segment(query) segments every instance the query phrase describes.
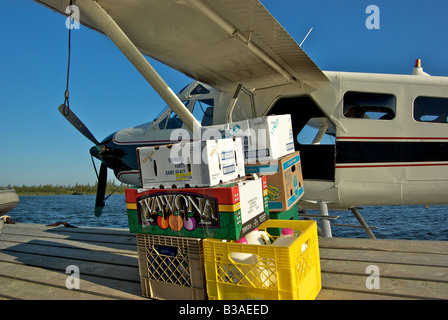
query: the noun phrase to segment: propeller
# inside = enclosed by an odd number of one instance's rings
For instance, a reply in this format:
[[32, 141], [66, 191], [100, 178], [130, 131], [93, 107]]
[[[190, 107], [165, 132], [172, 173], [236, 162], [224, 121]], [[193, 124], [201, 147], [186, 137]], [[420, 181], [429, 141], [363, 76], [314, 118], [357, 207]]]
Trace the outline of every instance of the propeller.
[[[58, 109], [61, 114], [82, 134], [89, 140], [97, 146], [101, 145], [98, 141], [82, 122], [70, 109], [67, 105], [61, 104]], [[100, 171], [98, 177], [98, 182], [96, 198], [95, 207], [95, 216], [100, 217], [103, 209], [105, 205], [105, 194], [107, 182], [107, 166], [102, 162], [100, 167]]]
[[105, 194], [107, 182], [107, 166], [103, 163], [101, 163], [98, 179], [97, 193], [96, 197], [95, 210], [95, 215], [96, 217], [100, 217], [102, 213], [102, 211], [105, 205]]
[[61, 114], [82, 134], [88, 139], [96, 145], [99, 145], [99, 143], [93, 135], [82, 122], [70, 109], [69, 107], [64, 104], [61, 104], [58, 109]]

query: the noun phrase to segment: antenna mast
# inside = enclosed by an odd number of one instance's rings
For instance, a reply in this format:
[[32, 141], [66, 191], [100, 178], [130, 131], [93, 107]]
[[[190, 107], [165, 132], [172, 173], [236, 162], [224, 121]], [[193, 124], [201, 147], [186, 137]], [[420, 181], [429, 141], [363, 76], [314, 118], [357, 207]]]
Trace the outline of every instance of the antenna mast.
[[306, 35], [300, 44], [300, 46], [301, 48], [303, 43], [304, 43], [308, 36], [311, 32], [313, 29], [313, 27], [311, 27], [311, 28]]

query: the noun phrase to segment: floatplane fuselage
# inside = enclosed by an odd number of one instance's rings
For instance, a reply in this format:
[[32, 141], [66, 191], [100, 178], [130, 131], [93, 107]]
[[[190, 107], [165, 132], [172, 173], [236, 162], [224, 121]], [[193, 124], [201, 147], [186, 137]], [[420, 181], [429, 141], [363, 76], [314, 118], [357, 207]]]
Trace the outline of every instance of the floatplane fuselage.
[[[241, 103], [234, 109], [233, 120], [240, 120], [249, 114], [254, 117], [271, 114], [291, 114], [294, 134], [297, 138], [296, 147], [301, 153], [305, 192], [302, 202], [304, 207], [312, 206], [317, 201], [324, 200], [330, 207], [345, 209], [359, 205], [447, 204], [448, 188], [448, 78], [413, 75], [397, 75], [336, 72], [325, 72], [329, 82], [313, 92], [299, 91], [287, 86], [271, 88], [253, 92], [247, 100], [253, 99], [253, 103]], [[114, 170], [116, 176], [120, 181], [133, 185], [139, 185], [138, 165], [135, 150], [139, 146], [158, 145], [176, 142], [178, 138], [173, 136], [174, 129], [188, 130], [174, 112], [167, 108], [154, 121], [138, 126], [121, 130], [104, 139], [101, 146], [92, 148], [92, 153]], [[226, 111], [233, 94], [219, 91], [200, 82], [193, 82], [179, 93], [179, 97], [202, 124], [220, 124], [226, 122]], [[102, 154], [98, 153], [98, 149], [105, 150]]]

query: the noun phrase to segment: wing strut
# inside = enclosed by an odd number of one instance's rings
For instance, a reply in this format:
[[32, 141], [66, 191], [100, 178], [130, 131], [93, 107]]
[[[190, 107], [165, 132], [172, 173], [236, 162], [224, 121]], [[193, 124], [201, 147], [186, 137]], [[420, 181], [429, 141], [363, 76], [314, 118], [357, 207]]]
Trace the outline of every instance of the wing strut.
[[76, 3], [84, 14], [85, 14], [99, 26], [102, 30], [113, 42], [162, 98], [179, 117], [192, 132], [202, 126], [155, 70], [114, 20], [97, 2], [90, 0], [77, 0]]

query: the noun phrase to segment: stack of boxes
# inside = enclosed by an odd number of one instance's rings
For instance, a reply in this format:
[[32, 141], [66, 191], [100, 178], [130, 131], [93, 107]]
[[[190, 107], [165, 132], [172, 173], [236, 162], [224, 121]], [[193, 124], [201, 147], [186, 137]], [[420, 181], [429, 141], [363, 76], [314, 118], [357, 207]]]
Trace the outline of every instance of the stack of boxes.
[[294, 146], [290, 115], [265, 117], [223, 125], [216, 127], [222, 135], [222, 139], [186, 142], [154, 147], [142, 147], [137, 150], [141, 180], [141, 189], [131, 188], [125, 190], [130, 231], [136, 233], [142, 291], [143, 296], [164, 299], [207, 299], [204, 253], [204, 239], [217, 239], [221, 242], [230, 242], [240, 239], [256, 228], [261, 228], [274, 212], [286, 212], [294, 206], [303, 194], [303, 184], [299, 153], [294, 151]]

